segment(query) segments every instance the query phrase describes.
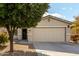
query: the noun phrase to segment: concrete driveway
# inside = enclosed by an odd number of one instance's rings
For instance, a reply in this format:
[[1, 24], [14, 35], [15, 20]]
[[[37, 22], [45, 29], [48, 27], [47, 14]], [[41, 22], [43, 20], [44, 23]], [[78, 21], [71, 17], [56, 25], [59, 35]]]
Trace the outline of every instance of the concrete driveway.
[[34, 48], [35, 47], [37, 52], [39, 56], [79, 56], [79, 45], [72, 44], [62, 43], [51, 43], [37, 42], [32, 43], [34, 44]]

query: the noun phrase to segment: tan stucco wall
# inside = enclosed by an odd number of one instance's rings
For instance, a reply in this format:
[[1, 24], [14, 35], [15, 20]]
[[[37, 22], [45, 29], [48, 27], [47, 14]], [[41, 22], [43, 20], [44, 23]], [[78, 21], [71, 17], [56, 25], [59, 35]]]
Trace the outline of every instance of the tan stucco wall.
[[28, 37], [28, 41], [31, 42], [32, 42], [33, 38], [33, 33], [32, 35], [33, 30], [32, 29], [34, 28], [29, 28], [28, 31], [28, 35], [27, 33]]
[[18, 31], [17, 36], [18, 40], [22, 40], [22, 28], [18, 28], [17, 33]]
[[[52, 19], [51, 18], [49, 22], [47, 19], [43, 19], [45, 20], [40, 21], [36, 27], [66, 27], [66, 37], [67, 41], [71, 40], [70, 39], [70, 28], [67, 27], [69, 25], [66, 23], [62, 22]], [[28, 38], [31, 42], [33, 39], [33, 28], [29, 29], [30, 31], [28, 33]]]
[[70, 32], [70, 28], [66, 28], [66, 38], [68, 43], [70, 41], [70, 37], [71, 33]]
[[58, 26], [67, 27], [68, 24], [63, 22], [52, 19], [50, 19], [50, 22], [48, 19], [44, 19], [40, 21], [37, 26]]

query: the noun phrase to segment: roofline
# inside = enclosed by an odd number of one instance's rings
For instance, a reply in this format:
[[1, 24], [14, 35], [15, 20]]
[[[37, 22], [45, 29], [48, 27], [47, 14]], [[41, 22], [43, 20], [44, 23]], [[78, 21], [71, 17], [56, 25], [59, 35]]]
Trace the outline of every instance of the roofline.
[[69, 24], [72, 24], [72, 22], [65, 19], [60, 18], [55, 16], [48, 15], [42, 18], [48, 17], [59, 21]]

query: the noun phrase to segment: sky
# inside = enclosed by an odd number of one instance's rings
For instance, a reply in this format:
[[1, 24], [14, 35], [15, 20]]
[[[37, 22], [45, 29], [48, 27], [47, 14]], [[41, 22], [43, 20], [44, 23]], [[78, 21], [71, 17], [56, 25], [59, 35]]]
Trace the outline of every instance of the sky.
[[47, 14], [59, 17], [67, 20], [72, 21], [74, 20], [74, 17], [79, 15], [79, 3], [50, 3], [49, 6], [48, 12], [44, 13]]

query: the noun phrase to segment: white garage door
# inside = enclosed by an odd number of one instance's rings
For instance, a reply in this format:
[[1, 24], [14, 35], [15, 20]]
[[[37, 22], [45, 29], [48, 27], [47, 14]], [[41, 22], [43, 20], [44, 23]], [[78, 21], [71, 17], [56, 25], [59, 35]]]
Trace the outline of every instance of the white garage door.
[[64, 42], [65, 38], [65, 29], [63, 28], [34, 28], [33, 31], [33, 41], [44, 42]]

